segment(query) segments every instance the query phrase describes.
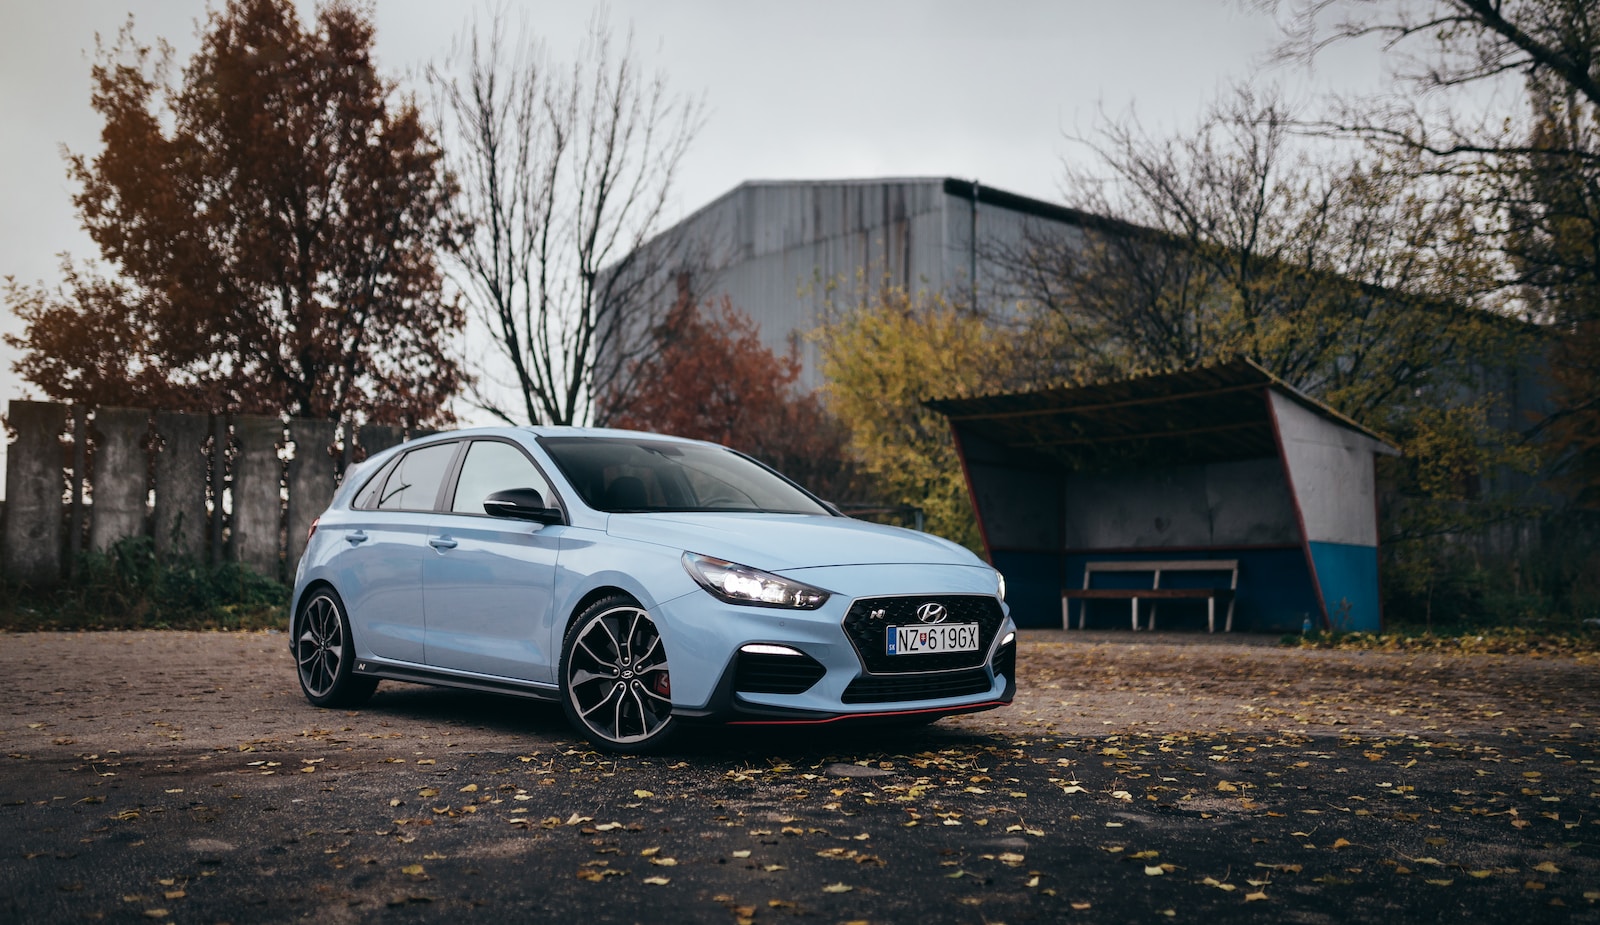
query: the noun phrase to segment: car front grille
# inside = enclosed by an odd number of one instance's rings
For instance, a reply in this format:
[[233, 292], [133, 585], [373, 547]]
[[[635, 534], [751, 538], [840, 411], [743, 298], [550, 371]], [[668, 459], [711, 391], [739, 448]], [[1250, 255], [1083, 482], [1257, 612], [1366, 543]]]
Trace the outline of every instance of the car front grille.
[[783, 655], [740, 652], [735, 668], [734, 685], [736, 691], [750, 693], [797, 694], [807, 690], [826, 674], [825, 667], [807, 655]]
[[[923, 673], [977, 667], [984, 663], [1004, 618], [1000, 603], [995, 597], [986, 595], [913, 595], [856, 600], [846, 614], [843, 626], [865, 668], [872, 674]], [[921, 626], [916, 614], [920, 606], [929, 603], [941, 603], [949, 612], [945, 624], [979, 624], [979, 646], [976, 651], [919, 655], [889, 656], [886, 651], [887, 628], [891, 626]]]
[[868, 676], [859, 677], [848, 686], [842, 697], [843, 703], [852, 704], [928, 700], [970, 695], [989, 691], [991, 684], [988, 674], [982, 667], [966, 670], [914, 675]]

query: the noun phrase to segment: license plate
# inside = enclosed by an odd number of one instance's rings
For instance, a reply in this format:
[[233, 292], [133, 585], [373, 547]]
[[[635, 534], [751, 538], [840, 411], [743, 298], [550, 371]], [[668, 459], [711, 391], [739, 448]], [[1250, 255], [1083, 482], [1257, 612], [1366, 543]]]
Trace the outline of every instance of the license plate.
[[949, 625], [893, 627], [887, 627], [887, 654], [891, 656], [976, 651], [979, 646], [979, 624], [953, 624]]

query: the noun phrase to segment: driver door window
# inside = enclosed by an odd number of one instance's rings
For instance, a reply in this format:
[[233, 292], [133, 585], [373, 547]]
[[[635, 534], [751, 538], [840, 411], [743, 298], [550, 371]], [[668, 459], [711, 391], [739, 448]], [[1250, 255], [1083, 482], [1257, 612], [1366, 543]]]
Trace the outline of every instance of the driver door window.
[[471, 443], [461, 469], [451, 508], [453, 513], [485, 515], [483, 501], [493, 492], [515, 488], [534, 488], [539, 491], [547, 507], [557, 506], [553, 493], [546, 479], [522, 451], [508, 443], [482, 440]]

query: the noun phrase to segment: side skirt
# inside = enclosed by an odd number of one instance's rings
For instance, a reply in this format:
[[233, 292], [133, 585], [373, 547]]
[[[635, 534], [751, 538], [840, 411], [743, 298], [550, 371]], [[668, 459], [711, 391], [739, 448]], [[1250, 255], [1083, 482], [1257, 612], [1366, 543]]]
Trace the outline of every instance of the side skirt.
[[357, 674], [398, 681], [428, 685], [449, 687], [559, 703], [560, 695], [558, 687], [532, 682], [476, 676], [463, 676], [417, 666], [388, 664], [369, 659], [358, 659], [355, 668]]

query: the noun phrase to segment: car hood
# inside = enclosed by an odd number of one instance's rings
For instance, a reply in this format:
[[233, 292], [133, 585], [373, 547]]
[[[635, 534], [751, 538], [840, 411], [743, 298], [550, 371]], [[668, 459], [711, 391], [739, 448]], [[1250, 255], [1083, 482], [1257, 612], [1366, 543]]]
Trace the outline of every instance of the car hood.
[[643, 513], [610, 515], [606, 532], [613, 536], [672, 547], [724, 559], [768, 571], [846, 565], [917, 564], [980, 566], [985, 564], [965, 548], [933, 535], [841, 517], [751, 513]]

